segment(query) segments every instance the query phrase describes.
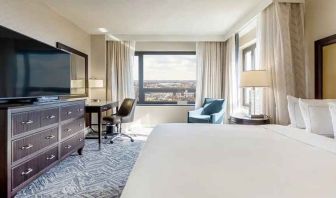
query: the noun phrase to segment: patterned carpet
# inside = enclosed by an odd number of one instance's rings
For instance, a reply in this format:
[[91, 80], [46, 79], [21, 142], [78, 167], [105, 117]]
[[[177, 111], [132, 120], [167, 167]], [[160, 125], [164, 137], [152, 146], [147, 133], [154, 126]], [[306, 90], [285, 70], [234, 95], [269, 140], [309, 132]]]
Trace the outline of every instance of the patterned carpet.
[[75, 154], [69, 157], [30, 184], [16, 195], [16, 198], [26, 198], [30, 197], [39, 198], [64, 198], [68, 197], [77, 198], [81, 197], [90, 198], [117, 198], [119, 197], [141, 149], [145, 142], [144, 138], [138, 138], [135, 138], [135, 142], [131, 143], [128, 139], [117, 141], [113, 144], [102, 144], [102, 149], [98, 151], [98, 147], [97, 140], [86, 140], [86, 145], [82, 156]]

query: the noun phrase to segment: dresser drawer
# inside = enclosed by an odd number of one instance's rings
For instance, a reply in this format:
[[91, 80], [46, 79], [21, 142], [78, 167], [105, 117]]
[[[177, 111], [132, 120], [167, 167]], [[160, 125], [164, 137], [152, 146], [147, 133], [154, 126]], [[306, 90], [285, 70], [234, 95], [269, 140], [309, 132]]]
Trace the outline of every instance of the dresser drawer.
[[84, 104], [73, 104], [75, 105], [70, 105], [61, 107], [61, 119], [62, 121], [73, 118], [79, 117], [84, 115]]
[[50, 165], [58, 160], [58, 147], [55, 147], [47, 151], [39, 156], [39, 170], [41, 171]]
[[58, 142], [58, 128], [52, 128], [54, 129], [49, 129], [29, 136], [16, 140], [12, 142], [12, 162], [14, 162], [37, 151], [50, 145], [54, 143]]
[[59, 119], [59, 108], [51, 108], [53, 109], [48, 109], [41, 111], [41, 127], [47, 126], [53, 124], [58, 123]]
[[26, 112], [13, 114], [11, 119], [12, 121], [12, 134], [15, 135], [29, 131], [35, 129], [39, 128], [41, 125], [40, 120], [41, 112], [39, 111], [33, 111], [29, 112]]
[[81, 145], [84, 145], [84, 132], [81, 132], [79, 133], [73, 137], [61, 143], [61, 157], [65, 156], [65, 155], [74, 151], [74, 149], [78, 148], [80, 144]]
[[79, 131], [84, 129], [84, 125], [85, 121], [84, 118], [80, 118], [80, 119], [74, 121], [70, 123], [62, 125], [61, 128], [61, 139], [63, 139], [73, 134], [78, 132]]
[[38, 156], [12, 169], [12, 190], [21, 184], [47, 167], [54, 162], [58, 160], [58, 147], [55, 147]]

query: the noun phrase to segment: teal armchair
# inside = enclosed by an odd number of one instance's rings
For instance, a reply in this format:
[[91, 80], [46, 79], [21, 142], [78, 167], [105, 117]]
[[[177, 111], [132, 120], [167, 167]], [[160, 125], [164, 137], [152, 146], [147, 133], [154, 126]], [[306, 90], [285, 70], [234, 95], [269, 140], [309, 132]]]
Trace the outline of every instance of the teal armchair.
[[191, 111], [188, 112], [188, 123], [204, 123], [219, 124], [223, 123], [225, 112], [225, 100], [223, 99], [219, 99], [205, 98], [205, 100], [201, 108]]

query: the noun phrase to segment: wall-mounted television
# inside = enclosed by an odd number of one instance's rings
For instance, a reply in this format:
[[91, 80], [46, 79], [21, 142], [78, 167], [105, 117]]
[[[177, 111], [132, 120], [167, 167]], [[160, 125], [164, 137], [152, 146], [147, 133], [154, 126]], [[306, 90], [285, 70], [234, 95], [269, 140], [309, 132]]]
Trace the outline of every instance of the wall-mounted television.
[[36, 98], [44, 96], [62, 96], [70, 94], [70, 54], [66, 52], [31, 38], [2, 26], [0, 26], [0, 99], [32, 98]]

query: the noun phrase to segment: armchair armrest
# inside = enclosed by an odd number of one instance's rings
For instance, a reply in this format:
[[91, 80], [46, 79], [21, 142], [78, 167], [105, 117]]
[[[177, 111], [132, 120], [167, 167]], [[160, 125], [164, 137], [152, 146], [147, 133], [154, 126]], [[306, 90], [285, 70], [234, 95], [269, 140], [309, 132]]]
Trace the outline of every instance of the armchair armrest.
[[202, 113], [203, 109], [204, 108], [200, 108], [195, 110], [189, 111], [188, 110], [187, 122], [190, 123], [189, 118], [194, 116], [199, 115]]
[[220, 112], [212, 114], [210, 116], [211, 123], [214, 123], [219, 124], [223, 123], [225, 111], [224, 107]]
[[193, 110], [188, 112], [189, 117], [190, 116], [195, 115], [200, 115], [202, 113], [203, 109], [204, 108], [198, 108], [200, 109]]

